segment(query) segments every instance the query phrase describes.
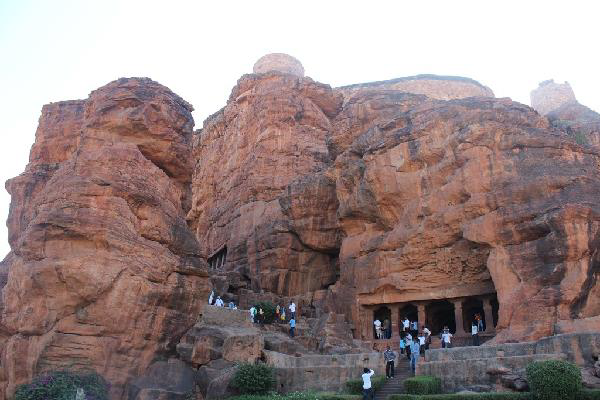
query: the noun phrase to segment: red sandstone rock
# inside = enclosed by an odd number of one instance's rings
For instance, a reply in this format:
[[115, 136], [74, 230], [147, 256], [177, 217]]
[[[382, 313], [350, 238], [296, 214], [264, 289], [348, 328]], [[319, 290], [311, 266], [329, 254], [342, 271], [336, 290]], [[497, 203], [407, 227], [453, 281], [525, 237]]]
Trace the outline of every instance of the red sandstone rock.
[[205, 263], [199, 255], [199, 247], [185, 220], [186, 184], [190, 179], [189, 157], [192, 122], [190, 106], [166, 88], [148, 79], [121, 79], [93, 92], [87, 101], [52, 104], [44, 109], [29, 165], [24, 174], [6, 184], [13, 196], [9, 224], [13, 254], [9, 267], [8, 281], [2, 292], [4, 306], [0, 321], [1, 363], [0, 388], [5, 395], [37, 373], [67, 365], [93, 368], [111, 381], [113, 398], [121, 398], [125, 384], [130, 378], [141, 374], [157, 355], [174, 349], [177, 337], [193, 324], [209, 289]]
[[251, 288], [283, 295], [297, 295], [324, 288], [335, 281], [337, 273], [335, 265], [338, 242], [335, 219], [315, 207], [326, 195], [328, 203], [324, 209], [335, 213], [335, 193], [332, 185], [326, 178], [309, 180], [289, 186], [301, 177], [312, 175], [325, 169], [329, 160], [326, 137], [331, 128], [331, 117], [337, 113], [341, 105], [341, 97], [333, 92], [329, 86], [316, 83], [309, 79], [273, 72], [267, 74], [243, 76], [233, 90], [226, 107], [207, 120], [194, 147], [196, 162], [192, 186], [193, 204], [187, 219], [194, 228], [204, 255], [209, 256], [224, 246], [228, 248], [225, 269], [236, 270], [249, 279]]

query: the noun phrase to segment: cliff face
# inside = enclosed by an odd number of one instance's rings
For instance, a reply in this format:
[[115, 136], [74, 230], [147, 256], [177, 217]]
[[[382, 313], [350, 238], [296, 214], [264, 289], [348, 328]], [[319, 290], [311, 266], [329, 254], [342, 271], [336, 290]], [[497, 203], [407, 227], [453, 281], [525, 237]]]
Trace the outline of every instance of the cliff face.
[[330, 333], [351, 340], [345, 319], [353, 324], [355, 337], [370, 337], [372, 316], [365, 313], [366, 306], [497, 293], [499, 308], [496, 342], [528, 340], [555, 333], [600, 329], [598, 244], [600, 240], [598, 114], [576, 103], [566, 102], [544, 116], [508, 99], [495, 99], [491, 90], [467, 78], [420, 76], [333, 89], [303, 76], [302, 64], [290, 57], [278, 55], [261, 58], [253, 73], [240, 78], [224, 108], [207, 119], [202, 130], [193, 133], [192, 106], [160, 84], [144, 78], [119, 79], [91, 93], [89, 99], [44, 105], [26, 172], [6, 183], [12, 199], [8, 223], [11, 252], [0, 265], [0, 399], [40, 372], [66, 365], [92, 367], [113, 383], [112, 398], [127, 399], [128, 383], [159, 379], [161, 367], [194, 376], [184, 363], [166, 363], [183, 335], [194, 323], [212, 287], [242, 304], [262, 298], [297, 298], [301, 314], [330, 314], [347, 331]]
[[3, 290], [1, 375], [2, 393], [11, 393], [16, 385], [43, 371], [66, 365], [93, 368], [113, 383], [113, 396], [120, 397], [125, 383], [142, 372], [154, 358], [173, 350], [178, 339], [194, 322], [203, 302], [196, 299], [208, 292], [207, 272], [195, 238], [185, 222], [186, 185], [191, 179], [190, 158], [192, 127], [191, 107], [168, 89], [148, 79], [121, 79], [94, 91], [86, 101], [52, 104], [44, 108], [29, 164], [24, 174], [6, 183], [12, 198], [9, 220], [12, 251], [7, 282]]

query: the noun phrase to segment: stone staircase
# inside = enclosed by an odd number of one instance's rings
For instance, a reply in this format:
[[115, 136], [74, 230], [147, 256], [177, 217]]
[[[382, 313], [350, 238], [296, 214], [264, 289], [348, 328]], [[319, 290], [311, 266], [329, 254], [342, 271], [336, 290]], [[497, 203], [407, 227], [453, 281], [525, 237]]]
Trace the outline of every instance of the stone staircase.
[[403, 385], [404, 380], [408, 378], [413, 376], [412, 372], [410, 369], [410, 365], [406, 357], [400, 357], [396, 360], [395, 377], [387, 380], [383, 387], [375, 392], [374, 400], [386, 400], [389, 395], [403, 393], [404, 390]]

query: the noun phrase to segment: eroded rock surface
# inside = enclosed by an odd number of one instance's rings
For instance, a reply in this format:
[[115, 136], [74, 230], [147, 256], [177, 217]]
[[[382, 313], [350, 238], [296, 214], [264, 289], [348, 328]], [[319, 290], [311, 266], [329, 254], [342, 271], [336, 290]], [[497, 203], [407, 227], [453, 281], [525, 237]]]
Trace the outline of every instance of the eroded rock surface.
[[530, 93], [531, 102], [531, 106], [542, 115], [546, 115], [564, 105], [568, 104], [577, 103], [575, 95], [571, 87], [568, 82], [562, 84], [556, 83], [552, 80], [548, 80], [540, 83], [538, 87]]
[[131, 78], [115, 81], [93, 92], [87, 101], [56, 103], [44, 108], [30, 162], [24, 174], [8, 182], [6, 187], [13, 196], [9, 219], [12, 254], [7, 282], [2, 293], [4, 307], [1, 314], [2, 370], [0, 384], [5, 395], [39, 372], [66, 366], [93, 368], [112, 383], [112, 395], [119, 399], [129, 379], [142, 373], [156, 356], [173, 350], [178, 339], [193, 323], [203, 304], [196, 298], [208, 292], [206, 263], [200, 256], [197, 241], [185, 221], [187, 186], [191, 177], [190, 160], [192, 127], [191, 106], [163, 86], [148, 79]]

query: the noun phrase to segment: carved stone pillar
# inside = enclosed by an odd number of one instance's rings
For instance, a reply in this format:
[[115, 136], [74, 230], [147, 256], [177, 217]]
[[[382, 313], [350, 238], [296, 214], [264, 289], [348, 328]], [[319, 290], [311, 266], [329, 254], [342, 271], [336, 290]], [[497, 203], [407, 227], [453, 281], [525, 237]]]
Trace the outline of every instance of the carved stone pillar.
[[425, 325], [426, 323], [426, 319], [425, 304], [420, 302], [417, 306], [418, 314], [418, 330], [421, 331], [421, 327]]
[[493, 315], [491, 302], [491, 298], [486, 298], [483, 302], [484, 315], [485, 331], [487, 333], [493, 333], [495, 332], [495, 328], [493, 322]]
[[463, 320], [462, 303], [462, 299], [455, 299], [451, 301], [454, 303], [454, 306], [456, 330], [455, 334], [458, 335], [466, 335], [466, 333], [464, 329]]
[[390, 338], [395, 339], [399, 337], [399, 305], [390, 305], [389, 307], [391, 311], [391, 324], [392, 334]]

